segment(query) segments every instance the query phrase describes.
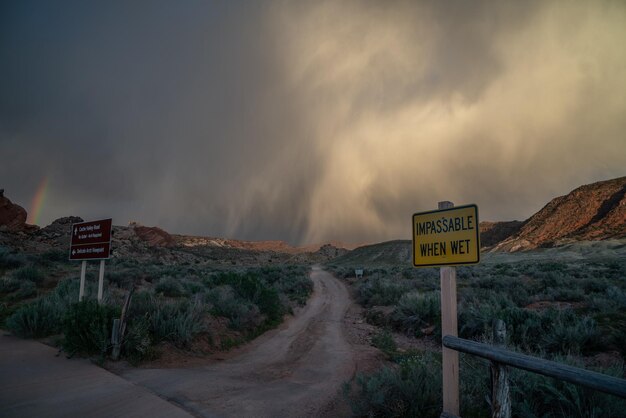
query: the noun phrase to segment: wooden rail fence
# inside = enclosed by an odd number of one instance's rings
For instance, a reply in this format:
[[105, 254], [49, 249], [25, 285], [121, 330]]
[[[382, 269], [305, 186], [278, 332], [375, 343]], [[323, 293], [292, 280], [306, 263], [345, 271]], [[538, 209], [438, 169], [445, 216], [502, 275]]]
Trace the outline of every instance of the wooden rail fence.
[[[503, 322], [497, 320], [494, 326], [494, 341], [497, 346], [464, 339], [449, 335], [443, 337], [443, 346], [449, 349], [477, 356], [491, 361], [492, 385], [492, 418], [507, 418], [511, 416], [511, 407], [506, 366], [509, 366], [565, 381], [626, 399], [626, 380], [579, 368], [523, 354], [508, 350], [499, 345], [503, 344], [503, 335], [502, 328], [506, 329]], [[455, 416], [444, 412], [441, 417], [452, 418]]]

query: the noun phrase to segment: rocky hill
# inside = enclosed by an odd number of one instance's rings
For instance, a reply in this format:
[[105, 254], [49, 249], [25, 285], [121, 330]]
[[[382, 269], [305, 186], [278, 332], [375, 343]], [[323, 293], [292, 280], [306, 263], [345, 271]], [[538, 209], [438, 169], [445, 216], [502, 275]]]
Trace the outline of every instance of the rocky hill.
[[[577, 255], [581, 254], [606, 252], [604, 248], [589, 247], [580, 241], [598, 241], [626, 239], [626, 176], [615, 179], [582, 186], [564, 196], [558, 197], [549, 202], [544, 208], [525, 221], [493, 222], [481, 222], [479, 227], [481, 244], [483, 251], [500, 252], [511, 252], [559, 246], [563, 249]], [[366, 265], [384, 265], [411, 264], [412, 241], [397, 240], [360, 247], [333, 260], [332, 264], [353, 266]], [[613, 247], [623, 247], [623, 241], [611, 242], [609, 250], [613, 251]]]
[[[219, 238], [173, 235], [158, 227], [141, 225], [133, 221], [127, 226], [113, 226], [112, 243], [112, 259], [144, 261], [152, 260], [164, 264], [175, 264], [184, 263], [199, 264], [203, 263], [237, 265], [253, 265], [273, 263], [322, 263], [349, 251], [344, 248], [326, 244], [303, 247], [294, 247], [283, 241], [247, 241]], [[1, 193], [0, 198], [0, 246], [24, 253], [42, 253], [50, 251], [64, 252], [69, 250], [71, 224], [84, 221], [82, 218], [73, 216], [60, 218], [43, 228], [26, 224], [27, 214], [25, 209], [13, 203]]]
[[192, 247], [203, 246], [238, 249], [256, 251], [271, 251], [281, 253], [296, 255], [296, 254], [315, 253], [319, 252], [325, 247], [330, 247], [342, 250], [350, 250], [361, 246], [357, 244], [350, 244], [334, 241], [327, 243], [313, 244], [305, 246], [293, 246], [284, 241], [276, 240], [252, 241], [240, 240], [212, 237], [206, 237], [182, 235], [172, 235], [177, 245], [185, 247]]
[[582, 186], [564, 196], [558, 197], [549, 202], [546, 206], [527, 220], [514, 232], [509, 236], [494, 244], [492, 251], [507, 251], [511, 252], [542, 247], [550, 247], [578, 241], [589, 241], [626, 238], [626, 177], [613, 179]]

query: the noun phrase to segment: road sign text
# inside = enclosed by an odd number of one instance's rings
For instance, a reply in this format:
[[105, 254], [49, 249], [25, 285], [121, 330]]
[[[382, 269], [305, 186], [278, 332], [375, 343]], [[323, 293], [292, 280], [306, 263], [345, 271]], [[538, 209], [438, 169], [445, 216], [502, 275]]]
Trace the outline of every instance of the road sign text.
[[434, 211], [418, 213], [413, 215], [413, 264], [417, 267], [470, 264], [479, 263], [479, 251], [478, 212], [476, 205], [468, 205]]

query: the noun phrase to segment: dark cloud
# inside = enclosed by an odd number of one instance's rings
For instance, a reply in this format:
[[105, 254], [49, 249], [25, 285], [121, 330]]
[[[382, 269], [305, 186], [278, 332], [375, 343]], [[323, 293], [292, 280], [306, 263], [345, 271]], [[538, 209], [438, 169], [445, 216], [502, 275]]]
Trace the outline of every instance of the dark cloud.
[[617, 40], [624, 38], [626, 9], [621, 3], [494, 2], [318, 2], [218, 3], [192, 2], [108, 3], [14, 1], [0, 5], [0, 182], [11, 198], [27, 207], [37, 186], [45, 176], [51, 180], [41, 223], [72, 214], [86, 217], [111, 216], [119, 223], [135, 220], [177, 232], [255, 239], [285, 239], [293, 243], [331, 239], [374, 240], [407, 236], [410, 213], [435, 207], [437, 200], [479, 203], [483, 219], [525, 218], [551, 198], [583, 183], [622, 175], [626, 160], [625, 125], [626, 57]]

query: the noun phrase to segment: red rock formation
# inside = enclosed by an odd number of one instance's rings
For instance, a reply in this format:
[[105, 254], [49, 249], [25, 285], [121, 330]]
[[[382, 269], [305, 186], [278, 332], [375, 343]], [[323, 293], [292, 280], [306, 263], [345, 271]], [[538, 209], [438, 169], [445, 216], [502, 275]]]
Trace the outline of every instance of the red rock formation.
[[148, 243], [148, 245], [158, 247], [170, 247], [175, 245], [175, 240], [170, 234], [163, 230], [157, 227], [150, 227], [140, 226], [136, 225], [138, 226], [134, 226], [134, 231], [137, 236], [142, 240]]
[[0, 194], [0, 229], [4, 229], [12, 232], [25, 230], [26, 228], [27, 211], [22, 207], [13, 203], [6, 197], [4, 196], [3, 191]]
[[571, 241], [588, 240], [601, 240], [613, 238], [626, 238], [626, 176], [616, 179], [599, 182], [579, 187], [567, 195], [555, 198], [542, 209], [526, 221], [517, 234], [510, 237], [496, 245], [495, 250], [513, 251], [552, 246]]

